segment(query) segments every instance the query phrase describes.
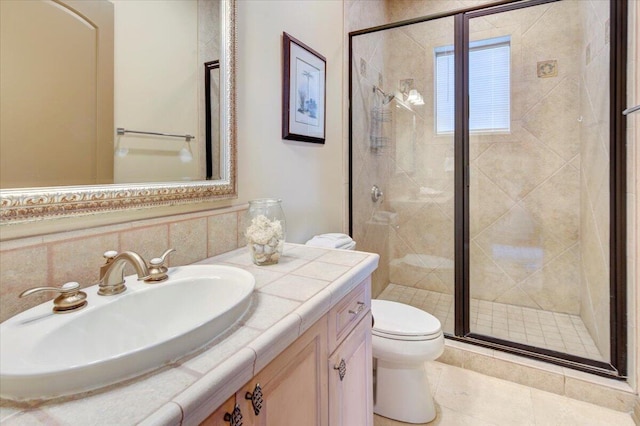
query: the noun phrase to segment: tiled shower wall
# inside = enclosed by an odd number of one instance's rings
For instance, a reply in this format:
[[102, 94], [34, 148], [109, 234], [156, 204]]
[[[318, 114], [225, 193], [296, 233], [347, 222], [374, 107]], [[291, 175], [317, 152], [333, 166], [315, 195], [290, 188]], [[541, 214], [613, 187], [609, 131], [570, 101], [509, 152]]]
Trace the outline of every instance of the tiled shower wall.
[[[576, 315], [580, 312], [580, 112], [580, 58], [582, 38], [582, 26], [578, 1], [563, 1], [471, 20], [470, 27], [472, 41], [507, 35], [511, 36], [512, 77], [511, 82], [511, 128], [508, 134], [472, 135], [470, 144], [471, 158], [470, 220], [471, 256], [471, 290], [473, 298]], [[545, 78], [537, 75], [537, 64], [554, 60], [557, 75]]]
[[[582, 37], [579, 3], [570, 0], [511, 13], [507, 16], [487, 17], [472, 21], [472, 39], [481, 39], [510, 34], [512, 53], [512, 124], [510, 134], [476, 135], [471, 138], [471, 173], [472, 181], [471, 214], [472, 298], [576, 314], [580, 313], [580, 122], [580, 60]], [[449, 294], [453, 293], [453, 137], [435, 134], [433, 120], [433, 51], [435, 47], [453, 44], [453, 20], [449, 18], [377, 33], [356, 39], [352, 68], [361, 74], [353, 97], [355, 109], [360, 108], [363, 121], [354, 125], [354, 214], [358, 215], [358, 206], [365, 206], [366, 218], [355, 217], [356, 223], [365, 223], [364, 248], [374, 237], [382, 240], [385, 226], [389, 234], [390, 265], [389, 274], [390, 282]], [[389, 93], [399, 90], [401, 80], [411, 79], [413, 87], [424, 96], [424, 105], [413, 107], [416, 129], [401, 125], [402, 109], [391, 108], [392, 124], [387, 124], [390, 139], [382, 149], [372, 150], [370, 146], [372, 97], [371, 88], [375, 83]], [[434, 2], [387, 2], [387, 13], [398, 20], [437, 12], [445, 4]], [[542, 247], [545, 257], [532, 265], [529, 260], [490, 256], [493, 244], [514, 247]], [[537, 61], [556, 60], [558, 75], [551, 78], [537, 78]], [[388, 194], [378, 206], [367, 199], [367, 190], [375, 182]], [[362, 79], [362, 60], [375, 63], [376, 71]], [[532, 231], [523, 237], [522, 230], [527, 227]]]
[[[188, 214], [171, 216], [158, 219], [144, 220], [77, 231], [0, 242], [0, 322], [22, 311], [52, 299], [52, 293], [42, 293], [21, 299], [17, 296], [28, 288], [44, 286], [59, 286], [70, 281], [78, 281], [82, 288], [98, 283], [99, 269], [104, 262], [103, 253], [108, 250], [125, 251], [135, 251], [147, 260], [158, 256], [169, 247], [177, 250], [168, 257], [169, 266], [185, 265], [244, 246], [244, 220], [246, 206]], [[126, 274], [135, 273], [131, 268]]]
[[608, 2], [590, 0], [584, 2], [581, 8], [581, 16], [584, 33], [582, 46], [580, 94], [581, 138], [580, 223], [581, 239], [580, 250], [581, 260], [580, 315], [605, 359], [609, 359], [610, 348], [609, 271], [609, 174], [610, 170], [609, 163], [609, 86], [602, 83], [608, 80], [610, 51], [609, 34], [609, 17]]
[[[367, 113], [353, 115], [353, 177], [352, 181], [353, 201], [352, 211], [354, 227], [353, 237], [357, 244], [358, 249], [375, 252], [380, 255], [379, 267], [372, 275], [372, 296], [377, 297], [389, 283], [388, 225], [386, 221], [374, 219], [381, 206], [371, 201], [371, 188], [375, 184], [386, 190], [386, 183], [389, 179], [389, 166], [388, 157], [381, 155], [383, 150], [377, 151], [371, 147], [370, 134], [371, 119], [370, 108], [374, 99], [373, 86], [378, 84], [383, 72], [383, 60], [382, 35], [367, 37], [365, 42], [354, 45], [354, 52], [351, 65], [354, 75], [352, 100], [354, 109]], [[387, 22], [383, 1], [347, 0], [344, 4], [346, 32], [382, 24]]]

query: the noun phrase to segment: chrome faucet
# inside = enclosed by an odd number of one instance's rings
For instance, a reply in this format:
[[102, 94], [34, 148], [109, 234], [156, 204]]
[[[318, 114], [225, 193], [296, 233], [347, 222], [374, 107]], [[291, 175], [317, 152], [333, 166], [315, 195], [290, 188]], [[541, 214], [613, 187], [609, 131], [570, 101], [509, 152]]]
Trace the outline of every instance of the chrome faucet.
[[138, 280], [144, 280], [150, 278], [150, 274], [146, 264], [140, 255], [134, 252], [130, 251], [119, 253], [115, 251], [108, 251], [103, 254], [107, 262], [100, 267], [100, 277], [98, 295], [113, 295], [118, 294], [126, 290], [124, 275], [124, 268], [127, 262], [134, 266], [138, 276]]

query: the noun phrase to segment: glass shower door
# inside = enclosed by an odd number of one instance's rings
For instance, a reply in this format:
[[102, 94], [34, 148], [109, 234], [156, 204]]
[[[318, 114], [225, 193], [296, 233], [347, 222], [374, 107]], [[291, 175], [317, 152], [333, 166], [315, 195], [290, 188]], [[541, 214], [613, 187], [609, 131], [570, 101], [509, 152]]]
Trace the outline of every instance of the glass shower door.
[[609, 322], [609, 144], [608, 105], [609, 47], [605, 29], [608, 24], [608, 1], [591, 8], [587, 2], [567, 0], [498, 13], [479, 14], [468, 19], [469, 127], [469, 253], [470, 331], [498, 341], [507, 341], [583, 358], [609, 362], [610, 331]]
[[[445, 332], [454, 334], [454, 265], [455, 259], [454, 240], [454, 70], [453, 65], [454, 17], [446, 17], [354, 37], [351, 56], [352, 108], [351, 172], [352, 234], [360, 249], [381, 253], [380, 264], [373, 277], [373, 297], [406, 303], [435, 315], [441, 322]], [[384, 195], [372, 199], [372, 189], [375, 184]]]

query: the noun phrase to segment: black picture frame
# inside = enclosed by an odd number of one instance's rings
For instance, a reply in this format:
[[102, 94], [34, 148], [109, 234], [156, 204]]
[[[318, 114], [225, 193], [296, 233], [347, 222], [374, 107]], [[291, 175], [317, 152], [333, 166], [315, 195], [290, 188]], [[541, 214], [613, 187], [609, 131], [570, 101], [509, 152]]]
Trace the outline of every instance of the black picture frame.
[[283, 82], [282, 139], [325, 144], [326, 113], [326, 58], [322, 55], [285, 32], [283, 32]]

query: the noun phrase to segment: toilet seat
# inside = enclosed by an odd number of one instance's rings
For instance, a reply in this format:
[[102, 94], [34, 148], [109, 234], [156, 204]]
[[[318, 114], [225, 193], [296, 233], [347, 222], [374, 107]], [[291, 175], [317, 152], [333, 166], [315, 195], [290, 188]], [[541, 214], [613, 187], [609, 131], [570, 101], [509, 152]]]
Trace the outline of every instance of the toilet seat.
[[442, 334], [441, 324], [437, 318], [430, 314], [415, 307], [391, 301], [383, 300], [372, 300], [371, 304], [371, 308], [374, 319], [374, 325], [372, 329], [372, 335], [394, 340], [409, 341], [420, 341], [438, 339]]

